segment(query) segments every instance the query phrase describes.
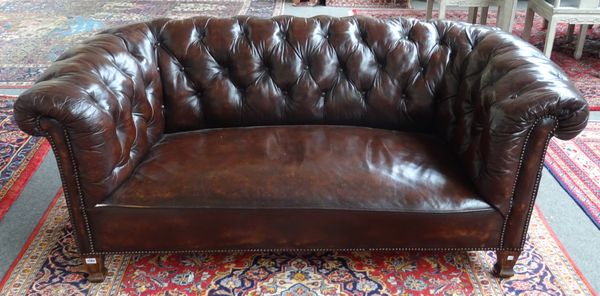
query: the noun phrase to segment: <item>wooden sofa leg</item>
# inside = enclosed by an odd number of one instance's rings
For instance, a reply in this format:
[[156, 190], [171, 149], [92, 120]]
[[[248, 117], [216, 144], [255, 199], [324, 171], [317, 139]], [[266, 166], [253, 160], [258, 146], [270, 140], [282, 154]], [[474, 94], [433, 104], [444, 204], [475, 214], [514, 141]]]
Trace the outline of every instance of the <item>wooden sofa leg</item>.
[[102, 282], [105, 278], [107, 270], [104, 264], [104, 255], [99, 255], [97, 256], [87, 256], [83, 257], [84, 265], [85, 269], [88, 274], [88, 280], [95, 283]]
[[494, 273], [497, 277], [506, 278], [512, 277], [514, 274], [514, 266], [518, 259], [521, 252], [515, 251], [496, 251], [497, 258], [497, 262], [494, 266]]

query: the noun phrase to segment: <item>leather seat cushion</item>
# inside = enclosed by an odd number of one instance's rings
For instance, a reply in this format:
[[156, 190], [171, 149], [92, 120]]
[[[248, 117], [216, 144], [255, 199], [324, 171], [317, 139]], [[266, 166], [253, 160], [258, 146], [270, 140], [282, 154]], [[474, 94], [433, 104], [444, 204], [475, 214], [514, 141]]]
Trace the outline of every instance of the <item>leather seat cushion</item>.
[[247, 209], [325, 209], [425, 213], [450, 213], [494, 210], [474, 190], [447, 144], [430, 135], [348, 126], [316, 126], [312, 125], [230, 128], [193, 131], [165, 135], [152, 149], [130, 178], [97, 207]]

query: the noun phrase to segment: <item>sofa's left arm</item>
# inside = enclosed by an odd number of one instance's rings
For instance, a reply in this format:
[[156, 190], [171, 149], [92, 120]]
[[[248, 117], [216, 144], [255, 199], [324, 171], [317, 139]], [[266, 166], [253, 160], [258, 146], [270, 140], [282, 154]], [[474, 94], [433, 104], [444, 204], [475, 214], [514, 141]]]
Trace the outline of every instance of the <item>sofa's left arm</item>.
[[52, 145], [62, 174], [63, 184], [73, 203], [80, 203], [81, 208], [90, 207], [101, 201], [126, 179], [147, 152], [163, 133], [164, 128], [162, 88], [160, 75], [156, 65], [156, 41], [152, 23], [128, 26], [102, 33], [66, 52], [46, 71], [33, 87], [21, 94], [14, 105], [16, 121], [22, 130], [32, 135], [48, 137]]

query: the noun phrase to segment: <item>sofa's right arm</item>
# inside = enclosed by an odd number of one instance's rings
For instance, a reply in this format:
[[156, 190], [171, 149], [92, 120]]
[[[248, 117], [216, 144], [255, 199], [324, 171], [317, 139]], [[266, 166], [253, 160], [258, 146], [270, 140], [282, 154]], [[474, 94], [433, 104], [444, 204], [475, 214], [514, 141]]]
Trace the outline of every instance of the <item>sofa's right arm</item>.
[[33, 87], [22, 94], [15, 103], [15, 118], [20, 128], [29, 134], [48, 137], [54, 149], [61, 171], [64, 186], [71, 196], [81, 202], [81, 207], [90, 207], [101, 201], [129, 176], [144, 155], [161, 136], [165, 127], [162, 112], [162, 86], [156, 63], [155, 42], [150, 25], [142, 24], [125, 27], [98, 35], [62, 55], [43, 75]]
[[474, 186], [482, 196], [504, 216], [504, 224], [498, 247], [505, 250], [520, 251], [524, 246], [525, 234], [539, 185], [546, 148], [552, 135], [562, 139], [571, 139], [585, 128], [589, 112], [587, 102], [559, 68], [534, 47], [512, 35], [488, 28], [447, 22], [437, 22], [438, 26], [445, 28], [446, 38], [450, 39], [456, 59], [450, 60], [438, 106], [438, 127], [459, 157]]
[[[555, 134], [560, 139], [574, 138], [586, 125], [589, 111], [587, 103], [576, 88], [570, 83], [562, 70], [535, 48], [519, 38], [506, 33], [481, 27], [457, 26], [447, 35], [456, 36], [454, 46], [464, 58], [457, 61], [459, 70], [453, 74], [455, 83], [446, 83], [454, 89], [443, 92], [447, 98], [440, 101], [438, 110], [440, 129], [462, 159], [466, 170], [481, 194], [504, 215], [508, 215], [514, 204], [514, 196], [518, 186], [517, 179], [525, 165], [524, 160], [528, 156], [530, 142], [539, 126], [552, 125], [543, 138], [541, 148], [545, 148], [545, 139]], [[539, 167], [539, 160], [534, 164]]]

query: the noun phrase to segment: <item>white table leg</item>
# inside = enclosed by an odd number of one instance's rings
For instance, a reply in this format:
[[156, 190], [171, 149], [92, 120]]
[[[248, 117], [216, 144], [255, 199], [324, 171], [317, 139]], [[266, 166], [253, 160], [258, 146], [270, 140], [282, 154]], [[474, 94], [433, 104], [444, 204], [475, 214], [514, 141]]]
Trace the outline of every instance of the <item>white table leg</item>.
[[432, 12], [434, 3], [434, 0], [427, 0], [427, 7], [426, 16], [426, 20], [431, 20], [432, 16]]
[[487, 7], [482, 7], [481, 12], [480, 22], [482, 25], [486, 25], [487, 23], [487, 19], [489, 7], [485, 6]]
[[544, 45], [544, 53], [549, 59], [551, 56], [552, 50], [556, 32], [557, 23], [556, 19], [549, 19], [545, 42]]
[[573, 41], [573, 37], [575, 26], [574, 24], [569, 24], [568, 27], [566, 41], [569, 42]]
[[578, 38], [575, 52], [574, 56], [577, 60], [581, 59], [583, 48], [585, 42], [587, 30], [589, 25], [587, 24], [582, 24], [580, 28], [580, 32]]
[[522, 39], [525, 39], [523, 40], [528, 41], [530, 37], [531, 30], [532, 30], [534, 15], [535, 13], [533, 9], [529, 8], [527, 10], [524, 28], [522, 35]]
[[512, 28], [514, 21], [514, 17], [516, 12], [517, 0], [505, 0], [501, 2], [501, 10], [499, 13], [497, 24], [498, 27], [507, 32], [512, 32]]
[[474, 24], [476, 24], [477, 15], [478, 7], [469, 7], [468, 12], [468, 22]]
[[439, 14], [438, 19], [442, 20], [445, 19], [446, 15], [446, 4], [447, 0], [440, 0], [439, 9]]

